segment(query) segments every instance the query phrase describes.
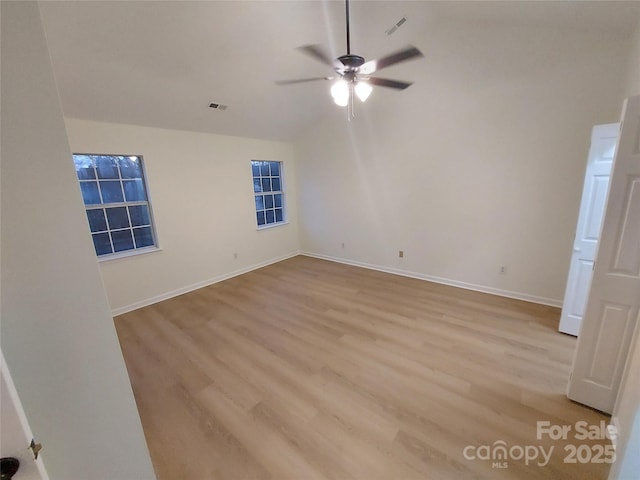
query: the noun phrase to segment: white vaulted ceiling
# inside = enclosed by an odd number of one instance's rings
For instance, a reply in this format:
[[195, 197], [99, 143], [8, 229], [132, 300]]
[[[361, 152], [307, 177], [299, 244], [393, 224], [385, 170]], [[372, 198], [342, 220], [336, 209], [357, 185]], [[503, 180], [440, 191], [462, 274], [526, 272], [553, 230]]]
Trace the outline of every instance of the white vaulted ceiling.
[[[200, 2], [176, 1], [84, 1], [40, 2], [43, 21], [65, 115], [78, 118], [278, 140], [291, 140], [302, 130], [337, 108], [330, 99], [328, 81], [277, 87], [275, 80], [331, 75], [331, 69], [294, 50], [301, 45], [322, 44], [335, 57], [345, 53], [344, 1], [242, 1]], [[431, 49], [446, 49], [446, 45], [429, 45], [424, 34], [443, 21], [491, 25], [502, 24], [597, 31], [607, 35], [628, 36], [636, 25], [640, 2], [493, 2], [353, 1], [351, 7], [352, 52], [370, 59], [379, 57], [410, 44], [416, 45], [428, 57]], [[377, 94], [382, 100], [392, 101], [395, 95], [410, 95], [411, 89], [419, 88], [420, 76], [429, 74], [427, 61], [420, 66], [396, 65], [379, 74], [383, 77], [417, 81], [405, 92], [386, 91]], [[407, 22], [391, 36], [385, 32], [404, 16]], [[209, 109], [210, 101], [228, 105], [225, 111]]]

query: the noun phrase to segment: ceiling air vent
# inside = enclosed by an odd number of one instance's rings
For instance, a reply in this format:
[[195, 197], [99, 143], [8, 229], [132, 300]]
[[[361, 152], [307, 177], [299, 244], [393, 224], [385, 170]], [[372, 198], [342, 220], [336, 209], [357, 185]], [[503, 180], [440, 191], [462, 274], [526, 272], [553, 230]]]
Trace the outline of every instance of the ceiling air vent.
[[209, 106], [211, 108], [221, 110], [226, 110], [228, 107], [229, 106], [217, 103], [210, 103]]
[[387, 35], [391, 35], [392, 34], [401, 26], [407, 21], [406, 17], [402, 17], [395, 25], [386, 31]]

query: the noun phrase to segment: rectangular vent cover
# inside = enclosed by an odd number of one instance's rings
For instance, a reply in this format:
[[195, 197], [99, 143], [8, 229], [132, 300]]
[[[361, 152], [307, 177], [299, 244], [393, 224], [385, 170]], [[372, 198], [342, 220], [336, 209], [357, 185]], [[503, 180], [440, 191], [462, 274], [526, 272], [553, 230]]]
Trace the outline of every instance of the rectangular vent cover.
[[387, 35], [391, 35], [392, 34], [401, 26], [407, 21], [406, 17], [402, 17], [395, 25], [386, 31]]

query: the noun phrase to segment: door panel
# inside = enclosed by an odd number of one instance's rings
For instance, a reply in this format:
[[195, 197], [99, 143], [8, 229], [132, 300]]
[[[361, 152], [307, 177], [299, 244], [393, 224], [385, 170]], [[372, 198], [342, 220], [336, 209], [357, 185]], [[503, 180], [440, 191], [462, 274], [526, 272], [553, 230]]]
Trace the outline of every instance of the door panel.
[[575, 356], [573, 372], [567, 392], [571, 399], [608, 413], [613, 409], [632, 337], [640, 315], [640, 108], [640, 95], [626, 101], [619, 144], [612, 172], [610, 189], [591, 287]]
[[640, 277], [640, 248], [638, 248], [638, 232], [640, 232], [640, 177], [629, 176], [628, 180], [627, 191], [626, 195], [624, 219], [616, 243], [618, 246], [613, 265], [610, 271], [634, 277]]
[[[582, 236], [583, 241], [590, 241], [589, 246], [596, 245], [600, 234], [603, 214], [609, 187], [609, 172], [605, 175], [594, 175], [591, 179], [589, 206], [587, 212], [584, 230]], [[608, 168], [609, 169], [613, 157], [609, 157]]]
[[561, 332], [573, 335], [578, 335], [587, 300], [593, 272], [593, 263], [595, 258], [609, 186], [609, 178], [617, 141], [619, 129], [619, 124], [598, 125], [592, 129], [591, 145], [589, 154], [577, 227], [562, 313], [559, 328]]
[[575, 281], [571, 283], [573, 289], [570, 293], [570, 302], [565, 303], [565, 309], [568, 309], [567, 314], [575, 318], [582, 318], [586, 304], [586, 301], [588, 296], [593, 266], [593, 262], [586, 260], [578, 259], [577, 272]]
[[616, 352], [618, 347], [617, 343], [619, 339], [624, 337], [629, 326], [630, 318], [630, 310], [628, 306], [606, 303], [601, 306], [602, 308], [600, 315], [602, 319], [598, 335], [594, 337], [594, 344], [592, 348], [594, 353], [591, 359], [589, 371], [586, 379], [596, 385], [600, 385], [608, 388], [612, 387], [615, 374], [615, 370], [620, 360], [618, 355], [612, 355], [611, 352]]

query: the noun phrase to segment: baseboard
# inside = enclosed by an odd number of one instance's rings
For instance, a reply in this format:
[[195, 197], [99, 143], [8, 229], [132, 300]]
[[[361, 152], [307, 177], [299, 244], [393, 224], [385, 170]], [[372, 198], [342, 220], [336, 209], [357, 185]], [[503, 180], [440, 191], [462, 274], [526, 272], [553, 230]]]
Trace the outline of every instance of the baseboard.
[[562, 301], [560, 300], [537, 296], [464, 282], [388, 267], [360, 262], [342, 258], [300, 251], [295, 251], [280, 257], [274, 258], [202, 281], [124, 306], [112, 309], [112, 315], [116, 316], [184, 294], [255, 270], [299, 255], [303, 255], [335, 262], [403, 276], [466, 289], [555, 307], [562, 307]]
[[301, 251], [301, 255], [322, 259], [335, 262], [369, 269], [403, 276], [461, 288], [500, 296], [540, 304], [556, 307], [562, 307], [562, 300], [555, 299], [506, 290], [458, 281], [435, 276], [388, 267], [370, 264], [332, 256], [324, 255]]
[[294, 257], [300, 254], [299, 250], [291, 253], [246, 267], [205, 280], [146, 299], [118, 308], [112, 309], [112, 316], [116, 316], [178, 296], [210, 285], [232, 278], [269, 265], [275, 263]]

